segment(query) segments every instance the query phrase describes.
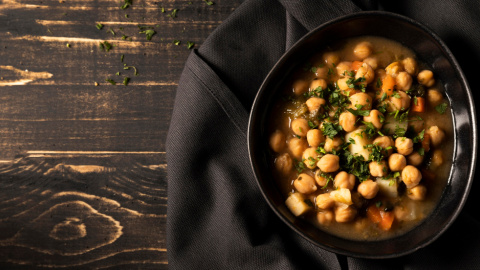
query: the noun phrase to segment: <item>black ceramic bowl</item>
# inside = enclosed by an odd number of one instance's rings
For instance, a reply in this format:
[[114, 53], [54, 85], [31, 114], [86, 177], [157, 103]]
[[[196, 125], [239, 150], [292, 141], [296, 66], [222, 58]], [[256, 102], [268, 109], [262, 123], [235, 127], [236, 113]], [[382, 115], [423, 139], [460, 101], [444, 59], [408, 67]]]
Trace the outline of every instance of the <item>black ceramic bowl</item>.
[[[369, 258], [388, 258], [401, 256], [412, 252], [429, 244], [441, 235], [453, 222], [463, 207], [469, 192], [473, 177], [477, 151], [477, 135], [475, 111], [471, 93], [465, 77], [451, 52], [436, 34], [417, 22], [402, 16], [385, 12], [362, 12], [336, 19], [320, 26], [306, 35], [284, 54], [265, 79], [255, 99], [250, 116], [248, 134], [248, 145], [251, 165], [258, 184], [267, 202], [275, 212], [285, 223], [302, 236], [320, 247], [330, 251], [349, 256]], [[320, 48], [337, 40], [362, 35], [373, 35], [395, 40], [412, 49], [420, 60], [432, 67], [435, 75], [443, 84], [452, 109], [452, 116], [454, 128], [454, 143], [453, 162], [448, 182], [436, 207], [430, 215], [415, 228], [402, 235], [385, 240], [373, 241], [357, 241], [340, 238], [318, 229], [301, 218], [296, 218], [285, 206], [285, 200], [272, 179], [271, 170], [268, 160], [268, 134], [266, 134], [267, 118], [272, 102], [286, 75]]]

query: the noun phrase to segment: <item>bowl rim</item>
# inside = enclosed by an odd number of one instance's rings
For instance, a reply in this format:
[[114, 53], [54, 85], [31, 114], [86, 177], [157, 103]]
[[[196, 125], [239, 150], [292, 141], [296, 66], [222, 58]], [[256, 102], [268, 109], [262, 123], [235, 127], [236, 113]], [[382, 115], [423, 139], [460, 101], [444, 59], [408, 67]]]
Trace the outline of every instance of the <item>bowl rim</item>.
[[[332, 19], [316, 27], [303, 36], [290, 47], [284, 53], [270, 70], [263, 81], [253, 101], [249, 116], [247, 135], [247, 143], [250, 165], [258, 186], [265, 200], [278, 217], [293, 230], [305, 239], [317, 246], [328, 251], [343, 255], [360, 258], [379, 259], [395, 258], [407, 255], [416, 251], [430, 244], [440, 237], [452, 224], [456, 219], [462, 210], [470, 192], [475, 172], [475, 167], [477, 159], [477, 125], [475, 105], [470, 87], [466, 78], [461, 68], [453, 54], [443, 41], [437, 34], [421, 23], [408, 17], [395, 13], [384, 11], [361, 11]], [[437, 233], [415, 247], [402, 251], [391, 254], [372, 255], [364, 254], [358, 254], [321, 243], [311, 238], [294, 225], [280, 212], [263, 189], [258, 176], [252, 156], [252, 125], [253, 119], [259, 109], [258, 106], [258, 101], [265, 90], [270, 78], [276, 69], [283, 64], [289, 56], [289, 52], [301, 47], [304, 41], [312, 36], [318, 31], [331, 25], [345, 21], [360, 18], [366, 16], [371, 16], [391, 18], [408, 23], [418, 28], [432, 37], [441, 48], [452, 65], [453, 70], [455, 71], [468, 99], [468, 115], [471, 119], [472, 139], [473, 143], [472, 148], [472, 158], [468, 168], [470, 168], [465, 190], [461, 197], [460, 202], [447, 220], [446, 224]], [[452, 168], [454, 167], [455, 159], [452, 163]], [[350, 240], [353, 242], [360, 242], [357, 240]], [[396, 236], [387, 240], [396, 239]], [[456, 143], [453, 150], [456, 151]], [[451, 121], [456, 121], [453, 117]], [[454, 128], [455, 134], [458, 132]], [[456, 140], [456, 134], [454, 139]], [[447, 186], [450, 180], [449, 178]]]

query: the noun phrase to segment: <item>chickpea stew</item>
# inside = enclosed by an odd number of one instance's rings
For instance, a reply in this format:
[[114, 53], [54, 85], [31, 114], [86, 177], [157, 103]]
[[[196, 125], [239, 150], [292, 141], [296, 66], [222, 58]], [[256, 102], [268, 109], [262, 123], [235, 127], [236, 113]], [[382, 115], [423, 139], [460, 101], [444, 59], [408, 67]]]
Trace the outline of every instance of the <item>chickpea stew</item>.
[[274, 178], [285, 198], [285, 204], [295, 216], [306, 219], [320, 229], [344, 238], [362, 240], [375, 240], [388, 238], [408, 231], [428, 216], [436, 205], [447, 182], [453, 155], [453, 129], [450, 108], [441, 83], [435, 79], [435, 75], [426, 65], [419, 61], [412, 51], [397, 42], [380, 37], [364, 36], [341, 41], [325, 48], [308, 60], [305, 65], [294, 70], [285, 84], [282, 92], [269, 114], [269, 146]]

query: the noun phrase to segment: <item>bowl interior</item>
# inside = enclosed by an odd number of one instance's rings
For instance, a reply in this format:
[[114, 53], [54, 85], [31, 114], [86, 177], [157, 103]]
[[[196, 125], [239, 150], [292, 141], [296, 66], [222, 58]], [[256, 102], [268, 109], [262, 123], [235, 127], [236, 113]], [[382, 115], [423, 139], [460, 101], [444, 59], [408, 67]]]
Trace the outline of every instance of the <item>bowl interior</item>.
[[[248, 134], [248, 144], [251, 163], [256, 179], [265, 198], [271, 207], [284, 222], [301, 235], [324, 249], [350, 256], [369, 258], [380, 258], [395, 257], [410, 253], [428, 244], [437, 238], [454, 220], [463, 206], [471, 185], [476, 154], [476, 127], [473, 102], [470, 90], [463, 74], [452, 54], [444, 44], [434, 33], [412, 20], [402, 16], [384, 12], [362, 12], [336, 19], [318, 27], [300, 40], [281, 58], [267, 76], [258, 93], [251, 111]], [[380, 36], [397, 41], [413, 50], [421, 61], [427, 63], [445, 87], [447, 97], [451, 105], [454, 130], [454, 145], [453, 162], [449, 180], [438, 204], [429, 217], [411, 231], [390, 239], [375, 241], [357, 241], [340, 238], [320, 230], [303, 220], [292, 215], [285, 205], [283, 197], [272, 179], [268, 160], [266, 123], [271, 103], [283, 81], [291, 71], [320, 48], [337, 40], [364, 35]]]

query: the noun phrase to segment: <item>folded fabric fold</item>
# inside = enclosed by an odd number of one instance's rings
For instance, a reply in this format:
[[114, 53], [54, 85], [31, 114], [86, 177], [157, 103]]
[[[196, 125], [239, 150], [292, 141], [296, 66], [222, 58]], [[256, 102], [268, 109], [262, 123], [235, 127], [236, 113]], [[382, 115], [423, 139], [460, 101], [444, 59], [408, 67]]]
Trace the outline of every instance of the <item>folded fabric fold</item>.
[[[198, 50], [194, 50], [189, 57], [179, 83], [167, 141], [168, 193], [167, 247], [170, 269], [304, 269], [313, 267], [323, 269], [339, 269], [345, 267], [353, 269], [394, 269], [398, 268], [421, 269], [450, 269], [454, 267], [475, 268], [480, 266], [480, 259], [473, 254], [480, 254], [480, 225], [478, 216], [461, 216], [451, 229], [430, 246], [406, 257], [390, 260], [338, 259], [337, 255], [319, 248], [296, 234], [281, 221], [268, 206], [258, 188], [251, 171], [248, 157], [246, 137], [249, 110], [259, 87], [266, 75], [283, 53], [308, 31], [329, 20], [348, 13], [360, 11], [359, 7], [350, 0], [329, 1], [247, 0], [220, 26], [212, 34]], [[421, 2], [406, 1], [397, 9], [408, 15], [422, 16], [415, 10], [408, 9], [409, 6], [428, 8], [426, 24], [437, 25], [444, 11], [434, 7], [437, 2], [429, 0]], [[458, 14], [467, 14], [468, 5], [455, 6], [447, 1], [438, 1]], [[467, 21], [472, 29], [480, 29], [480, 20], [473, 18], [463, 18], [454, 22]], [[480, 42], [480, 37], [462, 35], [469, 42]], [[459, 25], [444, 25], [454, 31]], [[475, 48], [474, 55], [480, 55], [480, 49]], [[478, 33], [469, 31], [473, 36]]]

